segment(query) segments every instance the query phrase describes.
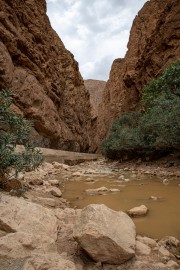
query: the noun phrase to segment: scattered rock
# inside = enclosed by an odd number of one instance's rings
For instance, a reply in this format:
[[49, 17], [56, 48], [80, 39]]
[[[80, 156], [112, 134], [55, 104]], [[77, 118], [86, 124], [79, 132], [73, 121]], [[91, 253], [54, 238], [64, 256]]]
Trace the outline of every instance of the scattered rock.
[[21, 232], [10, 233], [5, 236], [0, 238], [0, 256], [7, 256], [13, 258], [23, 258], [29, 256], [30, 256], [35, 253], [44, 252], [56, 252], [57, 248], [56, 245], [55, 240], [50, 237], [47, 235], [41, 233], [40, 235], [21, 231]]
[[149, 255], [151, 252], [151, 248], [147, 245], [139, 241], [136, 241], [136, 253], [139, 255]]
[[171, 260], [167, 262], [166, 266], [170, 268], [171, 270], [175, 269], [179, 269], [179, 267], [178, 263], [174, 262], [176, 261]]
[[95, 180], [93, 178], [89, 177], [84, 180], [87, 182], [95, 182]]
[[23, 180], [24, 178], [24, 173], [20, 172], [19, 171], [17, 178], [19, 180]]
[[67, 170], [71, 167], [69, 165], [61, 163], [59, 163], [55, 161], [51, 163], [53, 164], [51, 165], [53, 165], [55, 169], [62, 169]]
[[85, 174], [97, 174], [97, 171], [92, 169], [89, 169], [85, 171]]
[[155, 196], [151, 196], [150, 195], [149, 200], [153, 200], [156, 201], [160, 198]]
[[72, 176], [75, 177], [79, 177], [83, 175], [83, 173], [81, 172], [77, 172], [79, 171], [72, 173]]
[[99, 187], [101, 188], [93, 189], [87, 189], [86, 192], [87, 194], [92, 195], [101, 195], [109, 191], [106, 187]]
[[162, 256], [169, 257], [170, 256], [170, 252], [164, 247], [162, 245], [159, 249], [159, 254]]
[[146, 216], [148, 212], [148, 208], [144, 205], [140, 205], [142, 206], [135, 207], [127, 211], [128, 214], [133, 217]]
[[31, 179], [29, 182], [29, 184], [34, 185], [43, 185], [43, 179], [39, 178], [33, 178], [35, 179]]
[[169, 184], [169, 180], [168, 179], [164, 179], [163, 182], [164, 185], [168, 185]]
[[56, 187], [51, 187], [53, 188], [49, 188], [48, 191], [49, 192], [54, 196], [57, 197], [61, 197], [62, 195], [62, 193], [60, 189]]
[[108, 190], [111, 192], [119, 192], [121, 190], [118, 189], [112, 188]]
[[80, 245], [95, 261], [100, 262], [104, 262], [112, 264], [120, 264], [128, 260], [134, 256], [135, 252], [135, 226], [131, 219], [123, 212], [117, 212], [110, 209], [104, 205], [97, 205], [89, 205], [82, 210], [80, 216], [77, 217], [76, 223], [74, 227], [74, 238]]
[[74, 263], [66, 258], [64, 258], [58, 254], [56, 253], [50, 253], [48, 254], [42, 254], [34, 255], [30, 258], [28, 258], [25, 265], [24, 266], [23, 270], [51, 270], [49, 269], [56, 270], [77, 270]]
[[145, 237], [139, 236], [137, 236], [136, 239], [142, 243], [143, 243], [151, 247], [152, 248], [157, 247], [158, 244], [157, 243], [154, 239], [147, 237], [143, 236]]
[[55, 179], [51, 179], [53, 180], [48, 180], [49, 184], [53, 186], [58, 186], [59, 184], [59, 180]]
[[36, 201], [41, 203], [42, 204], [46, 206], [52, 207], [56, 207], [57, 203], [56, 205], [56, 200], [52, 198], [42, 197], [38, 197]]

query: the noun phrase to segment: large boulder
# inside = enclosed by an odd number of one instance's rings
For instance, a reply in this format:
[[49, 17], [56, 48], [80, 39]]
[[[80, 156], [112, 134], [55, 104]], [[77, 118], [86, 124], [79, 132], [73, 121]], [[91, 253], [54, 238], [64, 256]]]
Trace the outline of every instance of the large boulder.
[[57, 228], [58, 226], [57, 219], [54, 214], [50, 209], [45, 208], [40, 205], [30, 202], [29, 202], [22, 198], [18, 198], [5, 195], [1, 195], [0, 206], [0, 230], [6, 231], [7, 233], [20, 231], [30, 233], [41, 236], [41, 235], [45, 235], [55, 240], [57, 239]]
[[135, 252], [135, 226], [132, 220], [128, 216], [128, 215], [122, 212], [117, 212], [110, 209], [104, 205], [91, 204], [84, 208], [81, 213], [77, 218], [74, 228], [74, 233], [73, 231], [74, 238], [80, 245], [89, 255], [93, 259], [98, 262], [104, 262], [112, 264], [120, 264], [128, 260], [134, 256]]
[[29, 256], [36, 253], [55, 252], [57, 249], [56, 244], [58, 229], [58, 220], [54, 214], [51, 210], [34, 203], [26, 201], [25, 199], [13, 197], [1, 194], [0, 205], [0, 231], [4, 232], [0, 240], [0, 256], [7, 256], [11, 258], [23, 258]]

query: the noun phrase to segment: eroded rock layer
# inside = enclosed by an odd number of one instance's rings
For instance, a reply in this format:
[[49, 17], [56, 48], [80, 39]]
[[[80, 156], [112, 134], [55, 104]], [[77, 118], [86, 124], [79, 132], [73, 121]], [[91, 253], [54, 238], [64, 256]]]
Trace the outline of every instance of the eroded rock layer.
[[21, 1], [17, 0], [0, 0], [0, 89], [5, 88], [11, 88], [15, 95], [15, 111], [24, 114], [24, 116], [34, 121], [34, 129], [32, 135], [37, 145], [71, 150], [76, 151], [86, 151], [89, 146], [89, 140], [88, 135], [90, 123], [90, 111], [89, 92], [85, 89], [83, 80], [79, 72], [78, 65], [73, 56], [70, 52], [66, 50], [62, 42], [56, 33], [51, 27], [49, 20], [46, 14], [46, 5], [45, 0], [40, 1], [36, 0]]
[[99, 110], [99, 115], [97, 127], [97, 132], [96, 145], [98, 145], [107, 134], [111, 127], [114, 120], [124, 112], [138, 109], [140, 95], [143, 90], [144, 85], [160, 75], [169, 64], [180, 57], [180, 1], [176, 0], [168, 0], [164, 1], [158, 0], [151, 0], [146, 3], [134, 20], [131, 31], [128, 46], [128, 50], [124, 59], [116, 59], [113, 64], [111, 69], [109, 81], [107, 82]]

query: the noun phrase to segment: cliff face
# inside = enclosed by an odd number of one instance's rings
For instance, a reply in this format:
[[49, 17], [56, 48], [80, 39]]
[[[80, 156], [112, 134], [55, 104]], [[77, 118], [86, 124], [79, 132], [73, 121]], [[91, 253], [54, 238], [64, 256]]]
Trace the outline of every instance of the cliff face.
[[124, 112], [138, 109], [140, 95], [143, 90], [144, 85], [159, 76], [169, 64], [180, 57], [180, 1], [176, 0], [168, 0], [164, 1], [158, 0], [151, 0], [146, 3], [134, 20], [131, 31], [128, 46], [128, 50], [124, 59], [119, 59], [115, 60], [112, 66], [109, 80], [106, 85], [101, 104], [99, 108], [97, 130], [96, 144], [98, 145], [107, 134], [111, 127], [114, 120]]
[[102, 81], [98, 80], [89, 79], [84, 81], [85, 86], [88, 91], [90, 95], [90, 100], [92, 107], [92, 117], [95, 118], [98, 116], [98, 107], [101, 101], [103, 92], [106, 84], [106, 81]]
[[5, 88], [11, 88], [15, 95], [15, 110], [30, 119], [34, 120], [34, 129], [31, 136], [35, 139], [37, 145], [51, 147], [66, 149], [76, 151], [86, 151], [89, 146], [89, 140], [88, 135], [91, 121], [89, 95], [88, 91], [85, 89], [83, 80], [79, 72], [78, 65], [73, 56], [70, 52], [66, 50], [62, 42], [50, 25], [49, 20], [46, 14], [46, 5], [45, 0], [28, 0], [24, 1], [16, 0], [0, 0], [0, 89]]

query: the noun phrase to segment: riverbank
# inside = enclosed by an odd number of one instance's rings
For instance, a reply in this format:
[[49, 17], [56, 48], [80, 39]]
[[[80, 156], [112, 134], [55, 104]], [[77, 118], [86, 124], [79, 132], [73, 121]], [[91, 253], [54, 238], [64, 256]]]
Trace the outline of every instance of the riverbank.
[[[110, 265], [106, 263], [96, 263], [85, 254], [73, 238], [73, 230], [75, 221], [81, 210], [71, 208], [68, 201], [63, 198], [63, 186], [65, 182], [72, 181], [80, 181], [81, 177], [85, 176], [90, 181], [95, 176], [113, 175], [119, 171], [127, 172], [133, 168], [135, 172], [148, 171], [152, 171], [143, 164], [136, 164], [136, 167], [131, 167], [130, 163], [121, 164], [118, 162], [108, 162], [101, 158], [95, 161], [91, 160], [71, 166], [57, 162], [49, 163], [44, 163], [36, 172], [28, 172], [24, 174], [19, 174], [19, 180], [22, 184], [22, 188], [15, 188], [8, 192], [1, 191], [0, 210], [0, 254], [1, 270], [12, 270], [16, 269], [31, 270], [39, 270], [50, 269], [57, 270], [61, 269], [66, 270], [127, 270], [166, 270], [179, 269], [178, 256], [178, 248], [179, 242], [173, 237], [160, 240], [156, 240], [145, 237], [136, 236], [136, 246], [135, 257], [129, 261], [120, 265]], [[173, 172], [169, 168], [165, 168], [166, 176]], [[159, 173], [158, 169], [152, 173]], [[140, 170], [139, 166], [145, 166]]]

